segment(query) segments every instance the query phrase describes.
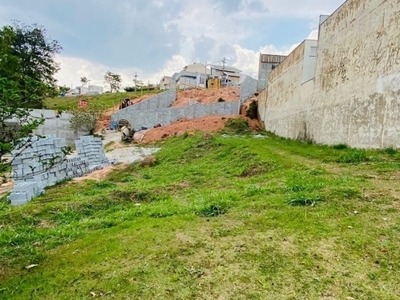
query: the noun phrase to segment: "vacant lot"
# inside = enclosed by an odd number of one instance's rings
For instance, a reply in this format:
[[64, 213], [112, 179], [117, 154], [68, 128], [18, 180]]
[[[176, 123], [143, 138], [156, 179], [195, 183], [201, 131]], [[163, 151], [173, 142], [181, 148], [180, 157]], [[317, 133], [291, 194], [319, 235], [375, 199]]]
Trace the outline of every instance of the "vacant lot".
[[161, 151], [141, 165], [135, 164], [110, 174], [104, 181], [66, 182], [47, 190], [45, 194], [23, 207], [9, 207], [3, 199], [0, 205], [0, 299], [327, 299], [398, 299], [400, 295], [400, 243], [399, 202], [400, 154], [395, 150], [369, 151], [348, 149], [343, 145], [329, 147], [304, 144], [267, 135], [199, 134], [185, 135], [163, 141]]

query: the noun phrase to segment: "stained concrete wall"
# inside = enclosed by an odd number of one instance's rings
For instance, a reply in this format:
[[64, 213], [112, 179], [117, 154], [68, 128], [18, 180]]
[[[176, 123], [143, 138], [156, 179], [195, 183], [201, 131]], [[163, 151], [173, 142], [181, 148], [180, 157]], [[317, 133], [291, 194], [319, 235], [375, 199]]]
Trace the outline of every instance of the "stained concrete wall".
[[148, 111], [139, 110], [125, 109], [120, 111], [112, 116], [112, 120], [117, 122], [121, 119], [125, 119], [129, 121], [133, 128], [137, 129], [142, 127], [142, 126], [150, 128], [159, 123], [163, 125], [168, 125], [182, 118], [191, 119], [204, 117], [210, 115], [221, 115], [238, 114], [240, 103], [239, 101], [222, 102], [209, 104], [201, 104], [197, 103], [188, 106], [159, 109], [147, 110]]
[[69, 146], [71, 145], [81, 136], [88, 134], [90, 132], [82, 131], [76, 131], [70, 128], [70, 121], [69, 121], [72, 116], [71, 114], [67, 113], [58, 114], [58, 112], [53, 110], [35, 109], [30, 113], [31, 117], [36, 119], [41, 118], [42, 115], [45, 119], [45, 122], [36, 129], [34, 130], [34, 134], [46, 136], [47, 135], [54, 135], [59, 138], [64, 138]]
[[246, 76], [242, 82], [241, 80], [240, 87], [240, 99], [241, 103], [245, 102], [248, 98], [255, 96], [254, 95], [257, 91], [258, 81], [255, 79], [249, 76]]
[[263, 119], [266, 129], [284, 137], [312, 140], [318, 143], [329, 144], [345, 143], [353, 147], [375, 148], [400, 147], [400, 122], [398, 117], [400, 112], [400, 53], [399, 49], [400, 33], [400, 20], [398, 12], [400, 0], [348, 0], [330, 17], [323, 22], [320, 27], [315, 76], [312, 80], [302, 83], [303, 75], [302, 62], [305, 57], [305, 42], [292, 52], [270, 75], [270, 83], [259, 112]]
[[[305, 58], [305, 52], [309, 45], [305, 40], [269, 75], [269, 86], [267, 91], [260, 94], [265, 98], [260, 100], [259, 107], [260, 115], [264, 121], [267, 130], [269, 130], [281, 136], [304, 139], [304, 128], [303, 121], [306, 117], [306, 108], [313, 95], [313, 82], [310, 81], [303, 84], [303, 74], [304, 66], [308, 67], [308, 62]], [[297, 128], [293, 137], [292, 128]]]
[[260, 53], [259, 60], [258, 82], [258, 83], [257, 87], [258, 91], [262, 91], [264, 89], [268, 86], [268, 82], [269, 74], [284, 60], [286, 56], [279, 55], [263, 54]]

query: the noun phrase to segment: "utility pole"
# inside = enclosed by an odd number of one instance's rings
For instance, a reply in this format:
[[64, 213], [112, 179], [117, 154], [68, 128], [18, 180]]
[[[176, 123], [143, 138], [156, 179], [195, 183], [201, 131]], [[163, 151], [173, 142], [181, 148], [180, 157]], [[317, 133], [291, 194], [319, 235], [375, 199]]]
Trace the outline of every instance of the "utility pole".
[[225, 87], [225, 82], [227, 78], [227, 76], [225, 74], [225, 70], [226, 58], [224, 57], [222, 61], [223, 65], [223, 74], [222, 76], [224, 83], [223, 83]]
[[222, 61], [223, 65], [223, 72], [225, 70], [226, 58], [224, 57]]
[[137, 78], [138, 76], [136, 71], [134, 77], [135, 88], [135, 92], [136, 92], [137, 84]]

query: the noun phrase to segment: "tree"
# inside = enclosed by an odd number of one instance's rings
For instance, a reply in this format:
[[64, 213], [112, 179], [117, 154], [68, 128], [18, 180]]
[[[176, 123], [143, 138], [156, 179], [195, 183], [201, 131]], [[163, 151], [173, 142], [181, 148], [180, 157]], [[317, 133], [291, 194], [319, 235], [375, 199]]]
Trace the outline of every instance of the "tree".
[[18, 60], [17, 64], [13, 63], [9, 64], [7, 69], [0, 69], [0, 77], [14, 81], [20, 91], [19, 106], [25, 108], [42, 108], [44, 97], [53, 96], [57, 94], [56, 80], [53, 76], [60, 69], [54, 58], [55, 54], [59, 53], [62, 49], [58, 41], [50, 39], [47, 35], [46, 29], [38, 24], [28, 25], [15, 21], [12, 26], [5, 26], [0, 29], [0, 36], [3, 40], [0, 50], [0, 56], [7, 55], [7, 59], [14, 62]]
[[109, 71], [105, 74], [104, 78], [106, 82], [110, 85], [110, 88], [111, 92], [116, 91], [117, 91], [120, 89], [121, 83], [122, 80], [121, 75], [115, 74]]
[[54, 54], [62, 49], [55, 40], [49, 42], [46, 36], [44, 28], [37, 25], [25, 26], [15, 22], [13, 26], [5, 26], [0, 29], [0, 176], [5, 180], [4, 172], [9, 168], [9, 161], [5, 160], [5, 155], [9, 153], [13, 150], [17, 150], [13, 158], [17, 158], [19, 153], [32, 144], [34, 137], [32, 131], [45, 121], [43, 118], [34, 119], [30, 117], [30, 108], [42, 106], [42, 101], [44, 97], [57, 91], [55, 84], [56, 80], [52, 77], [58, 67], [52, 58]]
[[88, 83], [88, 79], [85, 77], [81, 77], [81, 79], [80, 79], [82, 87]]
[[65, 86], [59, 86], [58, 89], [59, 93], [61, 93], [65, 94], [70, 91], [70, 88], [64, 85]]
[[77, 108], [71, 111], [72, 116], [70, 120], [70, 127], [75, 130], [89, 131], [89, 134], [94, 134], [96, 128], [97, 122], [106, 109], [106, 107], [101, 103], [96, 101], [92, 101], [88, 100], [87, 106]]

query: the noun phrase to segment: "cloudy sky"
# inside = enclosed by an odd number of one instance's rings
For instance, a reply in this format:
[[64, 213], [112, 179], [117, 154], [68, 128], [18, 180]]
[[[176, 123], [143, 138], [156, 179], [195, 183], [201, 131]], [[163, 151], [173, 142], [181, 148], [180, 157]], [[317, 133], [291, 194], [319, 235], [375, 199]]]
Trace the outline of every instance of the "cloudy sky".
[[309, 37], [316, 37], [317, 33], [319, 15], [333, 13], [345, 0], [178, 0], [0, 0], [0, 26], [10, 24], [12, 20], [19, 20], [26, 24], [37, 23], [47, 28], [49, 36], [59, 41], [64, 48], [61, 54], [57, 56], [61, 69], [57, 75], [60, 84], [79, 86], [80, 78], [85, 76], [91, 80], [91, 84], [104, 85], [103, 76], [107, 70], [123, 75], [123, 86], [131, 85], [135, 71], [143, 82], [158, 83], [163, 75], [170, 75], [181, 70], [185, 65], [195, 62], [221, 64], [221, 60], [225, 57], [228, 64], [237, 67], [253, 77], [257, 75], [258, 53], [287, 54], [300, 42]]

